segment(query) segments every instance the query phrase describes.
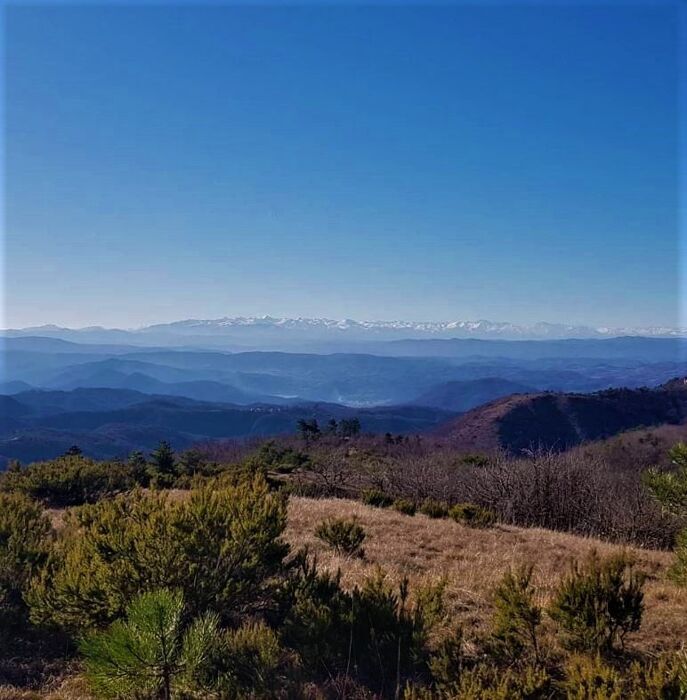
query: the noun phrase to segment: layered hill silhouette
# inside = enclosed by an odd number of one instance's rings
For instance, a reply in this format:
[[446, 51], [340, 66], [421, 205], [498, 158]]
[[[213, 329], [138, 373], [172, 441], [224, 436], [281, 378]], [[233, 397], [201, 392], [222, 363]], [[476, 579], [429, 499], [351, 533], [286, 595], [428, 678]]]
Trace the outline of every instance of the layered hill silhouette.
[[329, 420], [358, 417], [364, 432], [418, 433], [426, 431], [447, 420], [452, 414], [440, 409], [417, 406], [386, 406], [358, 409], [336, 404], [307, 402], [288, 406], [257, 404], [246, 406], [194, 400], [186, 397], [151, 395], [128, 389], [82, 388], [69, 391], [32, 390], [9, 396], [0, 395], [0, 466], [11, 458], [26, 461], [55, 457], [76, 443], [87, 455], [101, 458], [124, 457], [135, 449], [150, 450], [162, 440], [168, 440], [176, 448], [183, 448], [197, 442], [231, 438], [263, 437], [294, 432], [298, 419], [317, 419], [323, 427]]
[[536, 390], [530, 386], [498, 377], [484, 377], [486, 378], [467, 381], [452, 381], [434, 386], [417, 398], [413, 403], [417, 405], [439, 408], [456, 412], [463, 412], [497, 399], [513, 394], [530, 393]]
[[675, 379], [655, 389], [611, 389], [590, 394], [540, 392], [508, 396], [469, 411], [439, 428], [437, 432], [459, 449], [488, 451], [499, 449], [515, 454], [540, 448], [545, 449], [564, 450], [588, 441], [603, 439], [631, 429], [667, 424], [680, 424], [687, 418], [687, 379]]

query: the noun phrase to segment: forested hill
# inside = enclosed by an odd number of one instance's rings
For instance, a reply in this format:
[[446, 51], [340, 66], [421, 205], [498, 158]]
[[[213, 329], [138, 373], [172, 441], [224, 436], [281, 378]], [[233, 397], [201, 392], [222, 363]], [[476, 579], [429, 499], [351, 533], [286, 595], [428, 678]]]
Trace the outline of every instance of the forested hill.
[[679, 423], [687, 419], [687, 385], [683, 379], [675, 379], [655, 389], [612, 389], [589, 394], [551, 392], [515, 395], [500, 399], [470, 411], [441, 427], [438, 432], [458, 447], [477, 450], [504, 449], [512, 453], [540, 447], [562, 450], [590, 440], [600, 439], [637, 427]]

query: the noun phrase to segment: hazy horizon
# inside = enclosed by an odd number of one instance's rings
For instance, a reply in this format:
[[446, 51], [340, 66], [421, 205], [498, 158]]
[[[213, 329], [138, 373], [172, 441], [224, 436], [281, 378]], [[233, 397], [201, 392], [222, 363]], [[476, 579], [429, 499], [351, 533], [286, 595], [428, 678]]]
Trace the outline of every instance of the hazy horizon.
[[198, 315], [187, 318], [173, 318], [128, 326], [112, 326], [97, 322], [71, 326], [49, 321], [23, 326], [0, 326], [0, 330], [20, 330], [46, 327], [53, 327], [71, 330], [85, 330], [91, 328], [100, 328], [108, 330], [118, 330], [135, 331], [155, 326], [163, 326], [191, 322], [207, 323], [247, 321], [266, 321], [275, 322], [298, 321], [309, 322], [367, 324], [397, 324], [401, 326], [422, 325], [433, 326], [461, 324], [476, 324], [511, 325], [516, 327], [529, 328], [540, 326], [557, 326], [575, 328], [604, 329], [613, 330], [663, 328], [677, 331], [683, 328], [678, 325], [655, 324], [647, 325], [630, 324], [626, 325], [553, 322], [544, 320], [521, 324], [502, 319], [492, 319], [478, 318], [472, 319], [450, 318], [439, 319], [401, 318], [356, 318], [348, 317], [336, 318], [329, 316], [314, 317], [306, 316], [277, 316], [273, 314], [263, 314], [251, 315], [242, 314], [235, 316], [222, 316], [211, 318]]

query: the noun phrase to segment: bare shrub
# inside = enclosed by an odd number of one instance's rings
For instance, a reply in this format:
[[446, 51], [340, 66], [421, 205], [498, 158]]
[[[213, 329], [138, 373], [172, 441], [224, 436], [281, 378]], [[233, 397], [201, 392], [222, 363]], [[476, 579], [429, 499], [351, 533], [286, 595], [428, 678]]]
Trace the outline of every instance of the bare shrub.
[[642, 487], [639, 474], [611, 472], [601, 459], [576, 453], [557, 454], [550, 452], [539, 452], [526, 459], [510, 460], [500, 456], [487, 466], [476, 469], [464, 483], [470, 501], [494, 511], [502, 521], [523, 526], [533, 526], [598, 536], [617, 541], [631, 541], [643, 546], [670, 547], [678, 530], [677, 522], [653, 503]]

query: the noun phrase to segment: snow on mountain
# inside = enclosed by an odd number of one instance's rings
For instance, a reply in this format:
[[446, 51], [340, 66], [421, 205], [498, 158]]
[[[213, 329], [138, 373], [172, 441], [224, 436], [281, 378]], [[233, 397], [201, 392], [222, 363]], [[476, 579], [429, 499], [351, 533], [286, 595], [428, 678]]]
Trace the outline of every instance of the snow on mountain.
[[530, 325], [525, 325], [485, 320], [419, 321], [382, 320], [362, 321], [349, 319], [307, 318], [280, 318], [265, 315], [254, 317], [227, 317], [216, 319], [188, 319], [127, 330], [92, 327], [77, 329], [62, 328], [52, 325], [5, 331], [4, 335], [39, 335], [77, 340], [89, 338], [94, 342], [116, 341], [139, 338], [183, 337], [248, 339], [267, 338], [279, 339], [294, 338], [301, 340], [368, 340], [472, 338], [476, 339], [519, 340], [596, 339], [627, 336], [660, 337], [687, 337], [687, 329], [664, 327], [595, 327], [541, 322]]
[[269, 316], [253, 317], [226, 317], [218, 319], [191, 319], [165, 324], [158, 324], [138, 329], [138, 333], [178, 332], [185, 333], [222, 334], [243, 329], [286, 331], [332, 335], [343, 334], [358, 337], [417, 337], [499, 339], [542, 339], [597, 338], [625, 336], [669, 337], [681, 337], [687, 335], [687, 329], [660, 327], [617, 328], [581, 326], [541, 322], [531, 325], [521, 325], [505, 322], [455, 320], [451, 321], [412, 321], [386, 320], [359, 321], [351, 319], [303, 318], [280, 318]]

